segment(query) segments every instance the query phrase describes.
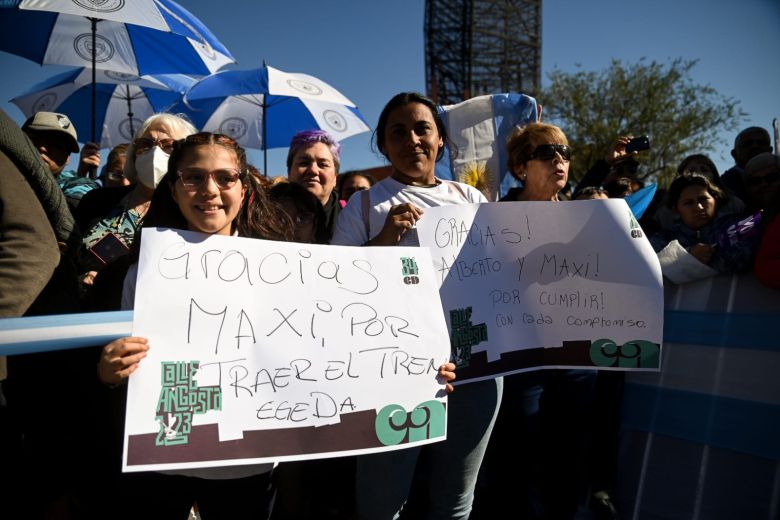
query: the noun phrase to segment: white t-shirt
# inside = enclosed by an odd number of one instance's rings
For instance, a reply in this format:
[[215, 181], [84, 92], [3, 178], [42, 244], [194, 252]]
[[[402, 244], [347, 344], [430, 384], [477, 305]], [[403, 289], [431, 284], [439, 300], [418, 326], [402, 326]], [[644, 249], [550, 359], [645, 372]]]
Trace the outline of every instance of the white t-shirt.
[[[369, 200], [369, 238], [363, 216], [363, 199], [366, 192], [357, 192], [350, 199], [347, 205], [341, 212], [338, 218], [331, 244], [359, 246], [379, 234], [383, 227], [387, 216], [392, 206], [405, 203], [412, 203], [421, 208], [425, 208], [455, 204], [488, 202], [483, 194], [476, 189], [468, 185], [451, 181], [442, 181], [437, 186], [427, 187], [409, 186], [389, 177], [374, 185], [368, 192]], [[404, 234], [398, 246], [419, 246], [416, 228]]]

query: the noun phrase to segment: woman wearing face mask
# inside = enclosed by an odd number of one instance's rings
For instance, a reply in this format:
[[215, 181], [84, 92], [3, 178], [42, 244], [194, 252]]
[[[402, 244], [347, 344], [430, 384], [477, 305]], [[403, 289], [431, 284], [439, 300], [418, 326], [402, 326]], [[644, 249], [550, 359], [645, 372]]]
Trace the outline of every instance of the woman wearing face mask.
[[132, 245], [136, 231], [140, 226], [147, 211], [156, 185], [165, 174], [170, 153], [174, 142], [196, 132], [194, 126], [181, 117], [170, 114], [156, 114], [147, 119], [136, 133], [135, 138], [128, 148], [124, 170], [124, 176], [131, 182], [130, 186], [101, 190], [104, 204], [110, 204], [110, 210], [84, 227], [83, 243], [78, 255], [79, 268], [84, 286], [91, 285], [95, 274], [113, 261], [127, 253]]

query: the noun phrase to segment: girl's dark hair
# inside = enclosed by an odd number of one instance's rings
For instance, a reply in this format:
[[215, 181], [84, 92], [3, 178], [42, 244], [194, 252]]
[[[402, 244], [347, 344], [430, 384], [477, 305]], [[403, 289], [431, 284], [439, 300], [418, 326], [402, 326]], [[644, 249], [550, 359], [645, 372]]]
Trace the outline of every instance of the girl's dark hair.
[[[241, 181], [246, 189], [241, 209], [236, 219], [236, 228], [240, 236], [273, 240], [290, 240], [292, 235], [289, 227], [279, 215], [277, 208], [271, 204], [265, 192], [253, 177], [247, 173], [248, 168], [245, 150], [227, 135], [200, 132], [175, 142], [168, 164], [168, 170], [154, 192], [149, 209], [143, 221], [143, 227], [164, 227], [180, 229], [187, 229], [187, 222], [173, 198], [174, 185], [178, 180], [177, 168], [185, 152], [194, 147], [208, 145], [219, 145], [234, 151], [238, 162], [238, 168], [242, 173]], [[137, 236], [135, 243], [141, 244]]]
[[608, 198], [624, 198], [626, 191], [631, 191], [632, 185], [632, 179], [625, 177], [620, 177], [611, 181], [604, 186], [604, 189], [607, 194]]
[[[326, 220], [323, 206], [319, 200], [310, 192], [300, 184], [288, 182], [283, 182], [275, 185], [269, 190], [268, 194], [272, 203], [277, 203], [282, 200], [291, 200], [299, 212], [306, 213], [314, 215], [315, 223], [315, 243], [320, 244], [328, 244], [328, 234], [325, 225]], [[279, 205], [277, 211], [283, 213], [285, 217], [289, 217], [282, 207]], [[295, 224], [292, 220], [288, 218], [291, 232]]]
[[[385, 157], [389, 159], [385, 151], [384, 143], [386, 138], [385, 129], [390, 114], [396, 109], [411, 103], [419, 103], [424, 105], [430, 109], [438, 131], [439, 135], [453, 158], [457, 156], [457, 149], [453, 142], [450, 141], [446, 128], [440, 116], [434, 101], [420, 93], [414, 92], [403, 92], [396, 95], [386, 104], [381, 113], [378, 120], [377, 126], [372, 136], [374, 148], [380, 151]], [[445, 147], [441, 147], [438, 152], [436, 159], [438, 162], [443, 156]]]
[[341, 189], [344, 183], [348, 180], [355, 177], [361, 177], [365, 178], [368, 182], [371, 187], [376, 183], [376, 179], [372, 175], [358, 171], [351, 171], [339, 175], [337, 179], [336, 187], [336, 191], [341, 195]]
[[727, 194], [717, 186], [706, 176], [699, 174], [684, 174], [674, 179], [666, 195], [665, 204], [673, 210], [676, 206], [683, 190], [691, 186], [701, 186], [705, 188], [716, 201], [717, 205], [720, 206], [722, 202], [726, 200]]
[[[698, 162], [706, 164], [711, 173], [708, 177], [714, 185], [725, 192], [726, 188], [718, 171], [717, 167], [709, 157], [703, 154], [692, 154], [683, 159], [678, 166], [677, 171], [677, 176], [685, 175], [689, 165], [693, 162]], [[694, 172], [700, 174], [700, 172]]]

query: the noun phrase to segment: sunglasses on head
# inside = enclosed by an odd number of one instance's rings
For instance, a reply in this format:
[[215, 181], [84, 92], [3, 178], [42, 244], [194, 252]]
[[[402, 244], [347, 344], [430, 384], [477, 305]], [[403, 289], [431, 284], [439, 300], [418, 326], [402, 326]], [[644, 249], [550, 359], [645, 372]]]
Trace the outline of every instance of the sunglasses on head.
[[780, 171], [774, 171], [762, 176], [750, 176], [745, 179], [745, 185], [751, 187], [755, 187], [765, 183], [767, 184], [771, 184], [780, 180]]
[[528, 160], [538, 159], [544, 161], [550, 160], [556, 157], [557, 152], [564, 160], [569, 161], [572, 155], [572, 150], [568, 145], [558, 144], [543, 144], [536, 147], [536, 149], [532, 152], [528, 158]]

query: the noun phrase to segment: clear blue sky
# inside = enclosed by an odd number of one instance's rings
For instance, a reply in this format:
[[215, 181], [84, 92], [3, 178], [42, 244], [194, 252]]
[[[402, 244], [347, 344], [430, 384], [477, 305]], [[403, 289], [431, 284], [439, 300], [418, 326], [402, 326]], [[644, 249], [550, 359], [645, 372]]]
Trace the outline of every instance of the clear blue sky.
[[[748, 118], [743, 126], [756, 125], [770, 129], [772, 119], [780, 114], [780, 0], [591, 0], [585, 1], [543, 0], [542, 69], [544, 85], [547, 73], [555, 68], [572, 71], [577, 63], [587, 70], [604, 69], [613, 57], [629, 62], [644, 57], [661, 61], [677, 57], [700, 60], [692, 75], [697, 82], [715, 87], [721, 93], [739, 100]], [[307, 0], [176, 0], [205, 22], [240, 62], [231, 68], [255, 68], [265, 62], [284, 71], [312, 74], [333, 85], [357, 104], [370, 125], [374, 125], [385, 102], [404, 89], [424, 91], [424, 0], [335, 0], [327, 2]], [[0, 85], [0, 106], [17, 121], [24, 122], [20, 110], [8, 100], [65, 68], [39, 65], [0, 51], [0, 65], [5, 75]], [[370, 134], [363, 134], [343, 141], [342, 170], [379, 166], [385, 161], [370, 149]], [[729, 153], [736, 131], [723, 134], [724, 145], [713, 158], [722, 171], [732, 163]], [[269, 174], [283, 174], [285, 150], [269, 153]], [[262, 154], [251, 151], [250, 160], [262, 166]]]

